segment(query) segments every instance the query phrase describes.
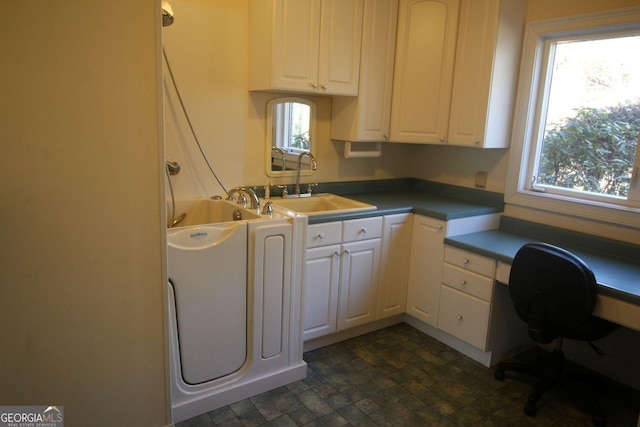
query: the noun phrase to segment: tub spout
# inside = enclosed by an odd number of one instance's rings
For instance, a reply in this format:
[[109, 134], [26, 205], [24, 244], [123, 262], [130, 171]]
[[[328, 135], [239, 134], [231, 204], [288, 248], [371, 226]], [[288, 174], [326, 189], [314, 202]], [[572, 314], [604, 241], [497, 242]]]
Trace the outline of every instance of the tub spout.
[[170, 228], [173, 228], [185, 219], [187, 215], [186, 211], [185, 213], [181, 214], [179, 217], [172, 221]]
[[251, 200], [251, 209], [260, 209], [260, 202], [255, 192], [252, 188], [246, 187], [235, 187], [230, 190], [227, 194], [227, 200], [234, 200], [233, 197], [235, 193], [242, 195], [243, 193], [248, 195]]

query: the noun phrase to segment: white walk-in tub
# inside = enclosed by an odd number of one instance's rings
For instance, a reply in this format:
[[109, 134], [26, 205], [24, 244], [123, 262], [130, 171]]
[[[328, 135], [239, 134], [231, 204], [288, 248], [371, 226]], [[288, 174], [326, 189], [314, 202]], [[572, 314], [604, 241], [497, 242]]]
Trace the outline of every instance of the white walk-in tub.
[[171, 396], [173, 421], [177, 422], [305, 377], [307, 365], [303, 362], [300, 325], [301, 289], [301, 261], [295, 258], [302, 252], [305, 219], [276, 214], [268, 217], [223, 200], [202, 200], [176, 206], [176, 216], [187, 211], [187, 215], [178, 227], [167, 229], [168, 257], [168, 317], [171, 366]]

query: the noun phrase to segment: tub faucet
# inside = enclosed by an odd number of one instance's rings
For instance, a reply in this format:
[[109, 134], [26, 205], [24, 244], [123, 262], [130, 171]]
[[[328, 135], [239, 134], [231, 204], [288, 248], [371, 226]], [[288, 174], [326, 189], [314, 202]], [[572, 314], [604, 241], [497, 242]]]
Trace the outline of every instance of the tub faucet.
[[242, 195], [243, 193], [248, 195], [251, 200], [251, 209], [260, 209], [260, 202], [255, 192], [252, 188], [246, 187], [235, 187], [228, 191], [227, 196], [227, 200], [234, 200], [232, 195], [236, 194]]
[[296, 176], [296, 181], [294, 193], [299, 197], [301, 196], [300, 189], [300, 174], [302, 158], [305, 155], [309, 157], [310, 161], [310, 170], [317, 170], [317, 163], [315, 157], [308, 151], [303, 151], [298, 157], [298, 162]]

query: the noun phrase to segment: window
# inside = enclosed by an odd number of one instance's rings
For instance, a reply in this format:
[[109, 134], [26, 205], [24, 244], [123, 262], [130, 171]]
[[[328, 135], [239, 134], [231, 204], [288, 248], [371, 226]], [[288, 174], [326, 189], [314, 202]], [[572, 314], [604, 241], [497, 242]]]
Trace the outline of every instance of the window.
[[286, 151], [310, 151], [310, 127], [311, 109], [309, 105], [296, 102], [277, 103], [277, 113], [274, 117], [277, 122], [274, 127], [276, 134], [275, 140], [276, 146]]
[[640, 154], [638, 143], [640, 132], [640, 25], [640, 9], [629, 10], [532, 23], [526, 29], [518, 99], [515, 119], [507, 196], [506, 202], [615, 222], [638, 226], [640, 209], [640, 185], [638, 181]]

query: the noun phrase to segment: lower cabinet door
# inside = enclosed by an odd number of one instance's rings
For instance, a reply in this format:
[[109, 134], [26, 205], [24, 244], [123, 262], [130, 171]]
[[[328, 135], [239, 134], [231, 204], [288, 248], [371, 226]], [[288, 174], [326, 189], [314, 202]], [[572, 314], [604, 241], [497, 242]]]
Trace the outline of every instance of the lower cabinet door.
[[317, 248], [308, 249], [306, 254], [305, 275], [305, 287], [303, 291], [304, 306], [303, 311], [303, 339], [307, 340], [336, 332], [336, 324], [338, 300], [340, 267], [340, 245], [331, 245]]
[[486, 347], [490, 308], [490, 303], [451, 288], [442, 284], [440, 295], [440, 302], [437, 327], [442, 330], [478, 348], [483, 351], [486, 351]]
[[340, 287], [337, 331], [374, 321], [375, 320], [379, 262], [381, 243], [381, 238], [356, 242], [342, 245], [342, 253], [340, 279]]

